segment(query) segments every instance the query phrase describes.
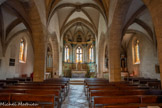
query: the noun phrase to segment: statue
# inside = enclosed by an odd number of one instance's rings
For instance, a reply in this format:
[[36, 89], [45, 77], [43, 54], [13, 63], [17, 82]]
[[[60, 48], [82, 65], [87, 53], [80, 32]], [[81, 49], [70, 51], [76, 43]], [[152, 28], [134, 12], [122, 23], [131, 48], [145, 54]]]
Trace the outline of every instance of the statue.
[[80, 72], [81, 68], [81, 63], [79, 62], [77, 66], [77, 70], [79, 70]]

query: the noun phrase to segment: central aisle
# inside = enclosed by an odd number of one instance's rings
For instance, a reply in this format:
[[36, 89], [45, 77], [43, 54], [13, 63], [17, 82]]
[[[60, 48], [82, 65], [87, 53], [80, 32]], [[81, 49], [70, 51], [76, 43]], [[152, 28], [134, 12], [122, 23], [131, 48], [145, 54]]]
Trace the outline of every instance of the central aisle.
[[68, 95], [63, 103], [61, 108], [90, 108], [88, 106], [88, 102], [84, 92], [84, 85], [70, 85], [70, 90], [68, 94]]

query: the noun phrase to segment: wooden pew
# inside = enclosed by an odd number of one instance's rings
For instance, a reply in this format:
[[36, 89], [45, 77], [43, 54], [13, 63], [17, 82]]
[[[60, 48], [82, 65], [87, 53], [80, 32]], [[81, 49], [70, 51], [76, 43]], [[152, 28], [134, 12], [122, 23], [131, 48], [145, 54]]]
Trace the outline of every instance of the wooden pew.
[[52, 83], [61, 84], [65, 84], [67, 88], [67, 93], [69, 90], [69, 81], [71, 80], [67, 79], [59, 79], [61, 80], [57, 79], [53, 79], [49, 80], [46, 80], [43, 82], [48, 83]]
[[136, 103], [141, 103], [141, 98], [138, 96], [106, 96], [108, 97], [104, 96], [100, 97], [102, 96], [95, 96], [94, 98], [94, 102], [92, 106], [92, 108], [102, 108], [102, 106], [109, 104], [109, 105], [114, 104], [121, 104]]
[[147, 82], [147, 86], [153, 89], [161, 89], [161, 82]]
[[89, 105], [91, 106], [94, 100], [94, 97], [98, 96], [102, 96], [100, 97], [105, 96], [125, 96], [126, 94], [126, 96], [130, 95], [128, 96], [139, 95], [143, 95], [147, 94], [147, 91], [143, 90], [131, 90], [127, 91], [123, 90], [91, 90], [90, 92]]
[[[40, 105], [36, 106], [16, 106], [12, 105], [14, 106], [0, 106], [0, 108], [44, 108], [42, 107], [47, 108], [45, 107]], [[46, 107], [49, 108], [51, 107]]]
[[[140, 77], [125, 77], [124, 80], [127, 81], [128, 81], [133, 84], [137, 83], [141, 85], [146, 85], [151, 88], [161, 89], [161, 83], [160, 85], [161, 82], [159, 80], [155, 79], [148, 78]], [[149, 84], [150, 82], [150, 86]], [[153, 82], [153, 83], [152, 84], [152, 82]], [[157, 84], [157, 85], [156, 86], [156, 84]]]
[[55, 95], [56, 103], [57, 101], [58, 105], [61, 105], [62, 101], [61, 95], [59, 90], [55, 90], [45, 89], [40, 90], [38, 89], [2, 89], [1, 91], [0, 89], [0, 93], [25, 93], [30, 94], [45, 95]]
[[[100, 97], [94, 97], [94, 107], [101, 108], [103, 106], [120, 105], [118, 104], [122, 105], [121, 104], [127, 105], [125, 104], [133, 104], [137, 103], [135, 104], [141, 104], [139, 103], [147, 105], [148, 104], [160, 104], [162, 101], [162, 95], [159, 96], [158, 94], [157, 96], [153, 95], [147, 96], [143, 95], [139, 95], [137, 96], [114, 96], [102, 97], [98, 96]], [[136, 100], [140, 99], [139, 100], [139, 101]]]
[[67, 95], [68, 91], [68, 84], [63, 82], [57, 83], [53, 83], [39, 82], [33, 82], [29, 83], [19, 83], [15, 85], [20, 86], [61, 86], [64, 90], [66, 93]]
[[40, 95], [30, 94], [18, 93], [15, 93], [11, 94], [11, 97], [10, 102], [35, 102], [41, 105], [41, 104], [44, 105], [49, 105], [54, 108], [55, 106], [55, 99], [54, 95]]
[[136, 103], [127, 104], [123, 104], [117, 105], [118, 104], [114, 105], [107, 105], [103, 107], [105, 108], [137, 108], [141, 107], [154, 106], [160, 106], [160, 108], [162, 108], [162, 102], [161, 104], [162, 100], [162, 95], [158, 96], [159, 95], [155, 96], [156, 95], [146, 96], [144, 95], [139, 97], [141, 97], [141, 103], [136, 104], [138, 103], [134, 104]]
[[18, 80], [0, 80], [0, 82], [5, 83], [7, 85], [13, 85], [19, 82]]
[[141, 96], [141, 103], [162, 103], [162, 95], [153, 95], [147, 96], [143, 95], [145, 96]]
[[4, 82], [0, 82], [0, 88], [1, 88], [6, 84]]
[[10, 101], [10, 95], [9, 94], [1, 93], [0, 94], [0, 102], [5, 102], [9, 103]]
[[30, 87], [28, 86], [33, 87], [39, 87], [37, 88], [42, 87], [44, 86], [47, 87], [49, 86], [50, 87], [54, 86], [52, 87], [60, 87], [63, 89], [61, 90], [64, 95], [64, 97], [67, 96], [68, 90], [66, 89], [68, 89], [66, 85], [66, 84], [63, 83], [62, 85], [62, 83], [60, 84], [46, 83], [20, 83], [16, 84], [17, 87], [21, 86], [20, 87], [24, 86], [27, 87], [25, 86]]
[[105, 79], [99, 78], [86, 78], [84, 81], [84, 91], [86, 91], [87, 83], [96, 83], [99, 82], [97, 83], [103, 82], [108, 83], [109, 81]]
[[162, 104], [156, 103], [146, 103], [148, 104], [142, 103], [130, 103], [132, 104], [127, 104], [113, 105], [108, 105], [103, 107], [106, 108], [138, 108], [142, 107], [143, 108], [147, 108], [149, 106], [153, 106], [151, 107], [157, 106], [161, 108], [162, 108]]
[[110, 89], [105, 90], [107, 89], [103, 90], [90, 90], [89, 103], [91, 107], [91, 103], [92, 103], [95, 96], [118, 96], [116, 95], [120, 96], [124, 95], [122, 96], [127, 95], [162, 95], [162, 90], [147, 90], [133, 89], [128, 90], [126, 89], [118, 89], [114, 90], [113, 88], [112, 90]]
[[43, 106], [48, 106], [50, 108], [54, 108], [55, 104], [55, 96], [53, 95], [37, 95], [33, 94], [17, 93], [11, 93], [7, 94], [3, 93], [0, 93], [0, 100], [1, 102], [5, 102], [5, 104], [9, 103], [22, 102], [31, 102], [38, 103], [38, 105]]
[[[90, 91], [93, 90], [102, 90], [106, 91], [107, 89], [107, 91], [118, 90], [120, 91], [125, 90], [138, 90], [139, 88], [139, 90], [142, 89], [143, 89], [143, 86], [142, 88], [140, 87], [131, 86], [129, 87], [130, 86], [125, 86], [121, 87], [120, 85], [120, 87], [116, 86], [90, 86], [89, 88], [88, 86], [87, 97], [88, 99], [90, 96]], [[148, 89], [150, 89], [146, 87], [146, 88], [144, 86], [144, 89]]]

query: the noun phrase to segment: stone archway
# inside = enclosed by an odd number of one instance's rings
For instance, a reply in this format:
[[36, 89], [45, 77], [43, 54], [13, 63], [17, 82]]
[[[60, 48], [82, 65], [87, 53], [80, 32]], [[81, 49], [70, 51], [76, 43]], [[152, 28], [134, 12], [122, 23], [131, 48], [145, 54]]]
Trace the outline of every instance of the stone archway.
[[103, 75], [105, 63], [105, 50], [107, 45], [106, 42], [106, 38], [103, 34], [100, 39], [99, 46], [99, 50], [98, 54], [99, 52], [98, 56], [99, 54], [98, 66], [99, 64], [98, 69], [98, 77], [104, 78], [103, 77]]
[[57, 37], [55, 33], [53, 34], [52, 34], [49, 40], [52, 46], [53, 62], [53, 77], [58, 77], [59, 75], [59, 49]]
[[[108, 43], [109, 43], [109, 64], [112, 64], [108, 67], [110, 67], [110, 81], [119, 81], [121, 80], [120, 69], [120, 61], [119, 63], [120, 57], [121, 42], [122, 30], [124, 28], [122, 28], [125, 15], [126, 15], [128, 8], [131, 2], [129, 0], [126, 0], [122, 1], [118, 1], [116, 5], [116, 10], [115, 8], [114, 16], [110, 29], [110, 35]], [[157, 41], [158, 53], [160, 65], [160, 70], [162, 70], [162, 47], [161, 49], [162, 43], [162, 35], [161, 37], [162, 32], [161, 29], [162, 25], [162, 21], [161, 19], [162, 15], [162, 11], [161, 6], [162, 8], [162, 2], [159, 0], [154, 1], [148, 0], [142, 0], [146, 6], [149, 10], [153, 20], [153, 22], [155, 29], [156, 37]], [[162, 80], [162, 71], [160, 74]]]

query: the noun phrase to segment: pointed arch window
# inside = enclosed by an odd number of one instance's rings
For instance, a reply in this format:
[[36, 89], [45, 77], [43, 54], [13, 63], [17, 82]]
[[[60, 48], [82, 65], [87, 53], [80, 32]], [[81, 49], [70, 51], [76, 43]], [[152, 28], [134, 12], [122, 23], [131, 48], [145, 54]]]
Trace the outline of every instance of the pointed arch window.
[[82, 63], [83, 61], [83, 51], [81, 47], [79, 46], [76, 50], [76, 63], [80, 63], [78, 62]]
[[134, 58], [135, 64], [139, 64], [140, 62], [139, 49], [139, 40], [136, 40], [134, 48]]
[[69, 62], [70, 61], [69, 58], [70, 54], [69, 56], [69, 48], [66, 44], [65, 49], [65, 62]]
[[25, 40], [23, 39], [20, 40], [20, 44], [19, 57], [19, 62], [25, 62], [25, 58], [26, 60], [25, 55], [25, 49], [26, 47]]
[[89, 49], [89, 62], [94, 62], [94, 49], [92, 45], [91, 45]]

